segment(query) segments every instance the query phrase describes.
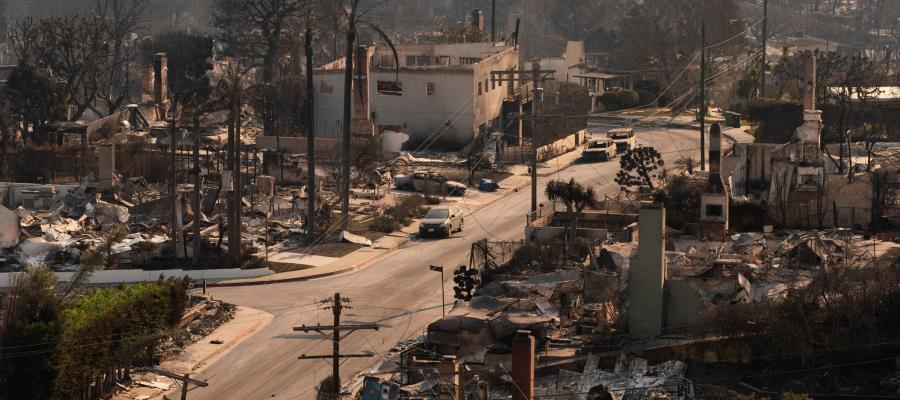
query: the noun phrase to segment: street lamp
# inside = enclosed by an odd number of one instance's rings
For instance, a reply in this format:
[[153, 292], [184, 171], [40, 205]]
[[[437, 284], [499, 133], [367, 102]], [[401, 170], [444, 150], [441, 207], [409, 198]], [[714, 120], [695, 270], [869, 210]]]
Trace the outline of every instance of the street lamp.
[[444, 276], [444, 270], [443, 266], [430, 265], [429, 268], [431, 271], [440, 272], [441, 274], [441, 282], [442, 304], [442, 316], [446, 316], [446, 308], [445, 310], [446, 303], [445, 299]]

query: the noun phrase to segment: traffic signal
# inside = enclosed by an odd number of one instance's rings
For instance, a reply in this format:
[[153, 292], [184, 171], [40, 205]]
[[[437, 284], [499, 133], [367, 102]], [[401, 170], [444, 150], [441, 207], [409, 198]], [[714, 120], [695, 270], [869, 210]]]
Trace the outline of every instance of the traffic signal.
[[454, 272], [453, 280], [455, 284], [454, 287], [454, 298], [460, 301], [467, 301], [471, 300], [474, 294], [475, 290], [480, 284], [479, 271], [473, 268], [469, 268], [465, 265], [461, 265]]

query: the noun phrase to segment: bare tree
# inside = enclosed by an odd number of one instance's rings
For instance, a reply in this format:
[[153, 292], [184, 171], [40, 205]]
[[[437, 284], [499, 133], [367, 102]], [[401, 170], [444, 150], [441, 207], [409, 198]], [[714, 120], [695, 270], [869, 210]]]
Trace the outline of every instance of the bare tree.
[[108, 115], [119, 110], [127, 98], [128, 84], [128, 73], [129, 63], [134, 59], [135, 51], [134, 45], [131, 41], [131, 34], [139, 28], [140, 19], [146, 10], [149, 0], [97, 0], [95, 11], [97, 16], [105, 21], [106, 37], [109, 47], [108, 55], [104, 67], [105, 73], [91, 76], [91, 85], [95, 87], [99, 104], [92, 107], [95, 112]]
[[76, 120], [92, 106], [99, 88], [92, 84], [106, 75], [109, 71], [107, 62], [111, 47], [107, 35], [107, 21], [98, 17], [69, 17], [65, 18], [44, 18], [36, 24], [27, 19], [17, 24], [17, 30], [13, 35], [13, 42], [17, 53], [23, 58], [23, 62], [50, 69], [62, 83], [62, 93], [63, 103], [74, 108], [69, 119]]

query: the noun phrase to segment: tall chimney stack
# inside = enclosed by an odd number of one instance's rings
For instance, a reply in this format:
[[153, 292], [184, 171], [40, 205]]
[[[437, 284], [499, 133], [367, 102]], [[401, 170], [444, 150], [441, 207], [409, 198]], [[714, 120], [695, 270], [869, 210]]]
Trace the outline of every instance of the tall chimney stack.
[[519, 330], [512, 341], [512, 367], [511, 376], [516, 387], [511, 390], [512, 394], [512, 400], [532, 400], [534, 397], [535, 339], [528, 330]]
[[154, 104], [157, 108], [159, 112], [160, 119], [165, 119], [166, 117], [165, 113], [168, 103], [168, 89], [167, 66], [167, 57], [165, 53], [156, 53], [154, 60], [153, 96]]
[[721, 186], [720, 170], [721, 150], [721, 128], [718, 123], [714, 123], [710, 128], [709, 137], [709, 162], [710, 164], [709, 177], [710, 182], [715, 179]]
[[484, 14], [482, 10], [475, 8], [472, 13], [472, 27], [480, 31], [484, 31], [485, 29]]
[[803, 71], [804, 80], [803, 95], [803, 100], [804, 110], [816, 110], [816, 59], [815, 55], [809, 54], [804, 56]]

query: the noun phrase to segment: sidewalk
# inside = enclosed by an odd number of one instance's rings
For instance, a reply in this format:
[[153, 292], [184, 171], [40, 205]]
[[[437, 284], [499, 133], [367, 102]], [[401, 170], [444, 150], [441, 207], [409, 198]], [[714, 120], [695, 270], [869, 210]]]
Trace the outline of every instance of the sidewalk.
[[[417, 232], [418, 223], [415, 221], [409, 225], [374, 242], [372, 247], [361, 248], [322, 266], [252, 278], [207, 283], [209, 287], [247, 286], [302, 281], [326, 277], [363, 269], [410, 241]], [[514, 165], [508, 169], [513, 175], [498, 182], [500, 189], [494, 192], [471, 191], [464, 199], [449, 197], [449, 204], [456, 204], [468, 211], [475, 212], [529, 185], [531, 181], [527, 165]], [[581, 148], [569, 152], [539, 164], [538, 175], [543, 177], [555, 174], [559, 170], [571, 165], [581, 156]]]
[[[207, 336], [186, 347], [182, 353], [170, 360], [163, 361], [158, 367], [182, 374], [187, 373], [193, 376], [222, 357], [232, 348], [268, 325], [274, 320], [274, 315], [263, 311], [237, 305], [234, 316], [231, 320], [220, 326]], [[179, 390], [170, 378], [158, 377], [154, 374], [147, 374], [138, 379], [147, 381], [159, 386], [155, 388], [137, 385], [124, 392], [113, 395], [111, 400], [140, 399], [156, 399], [167, 393], [172, 399]], [[220, 344], [212, 344], [213, 339]]]

